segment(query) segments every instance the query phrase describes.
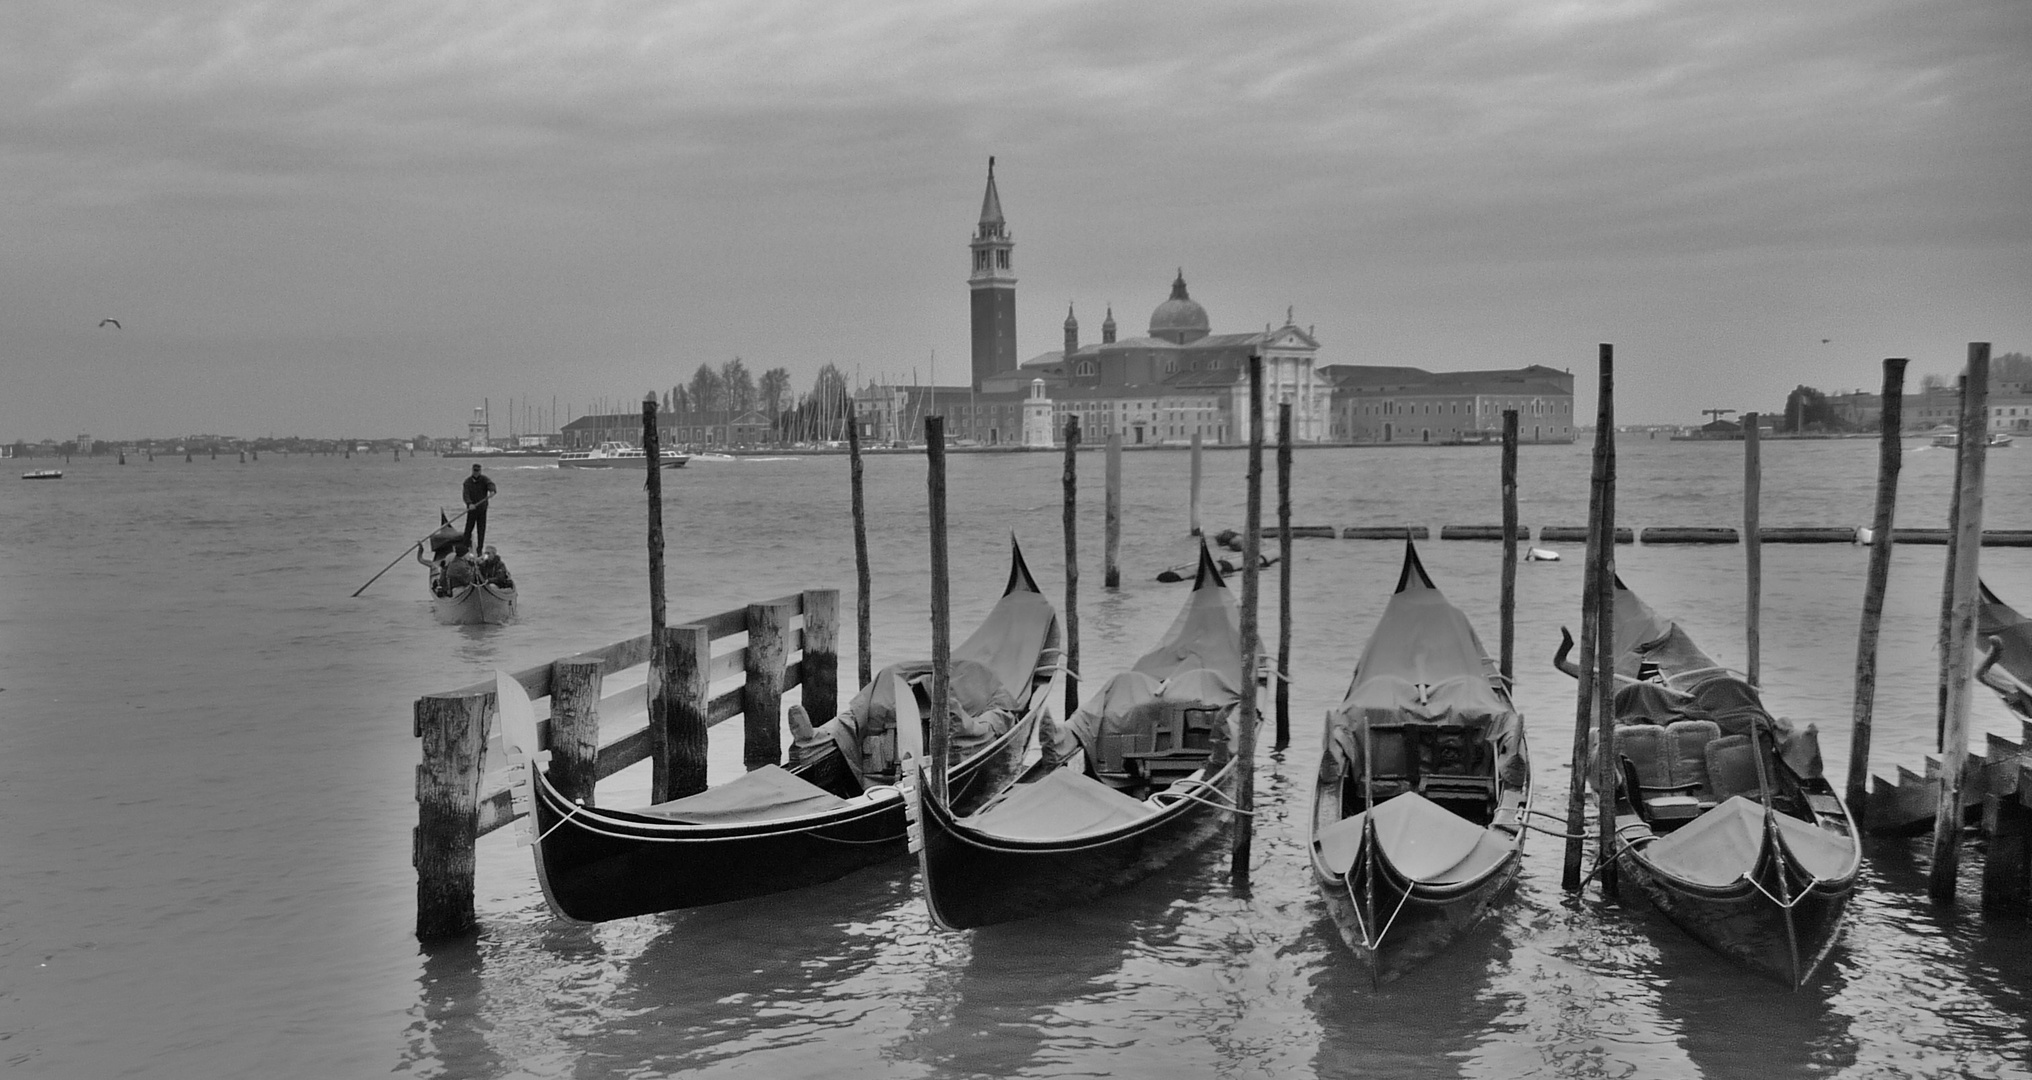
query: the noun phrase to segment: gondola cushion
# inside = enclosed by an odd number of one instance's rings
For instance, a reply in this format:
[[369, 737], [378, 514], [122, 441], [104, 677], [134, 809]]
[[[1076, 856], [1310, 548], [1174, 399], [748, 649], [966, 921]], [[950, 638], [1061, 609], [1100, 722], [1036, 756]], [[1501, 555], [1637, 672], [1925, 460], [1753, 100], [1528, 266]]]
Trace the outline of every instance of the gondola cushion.
[[1748, 734], [1732, 734], [1708, 742], [1705, 750], [1711, 787], [1715, 801], [1720, 802], [1738, 796], [1757, 797], [1761, 792], [1754, 747]]

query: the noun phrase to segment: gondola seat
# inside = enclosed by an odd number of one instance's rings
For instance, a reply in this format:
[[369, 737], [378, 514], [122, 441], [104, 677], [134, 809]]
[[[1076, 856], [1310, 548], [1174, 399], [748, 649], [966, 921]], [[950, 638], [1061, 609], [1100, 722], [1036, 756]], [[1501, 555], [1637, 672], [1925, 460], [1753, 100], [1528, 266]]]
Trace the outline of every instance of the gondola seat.
[[1744, 796], [1754, 801], [1760, 797], [1762, 789], [1759, 779], [1754, 745], [1749, 734], [1732, 734], [1710, 741], [1705, 751], [1712, 790], [1717, 803], [1736, 796]]

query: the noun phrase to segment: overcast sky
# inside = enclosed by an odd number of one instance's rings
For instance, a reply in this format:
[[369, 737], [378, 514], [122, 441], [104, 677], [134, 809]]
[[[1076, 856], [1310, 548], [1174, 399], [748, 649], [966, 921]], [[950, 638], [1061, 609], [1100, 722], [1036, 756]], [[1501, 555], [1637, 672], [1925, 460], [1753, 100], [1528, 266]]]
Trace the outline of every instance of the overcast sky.
[[701, 362], [787, 367], [800, 391], [825, 361], [858, 375], [961, 381], [968, 360], [967, 249], [991, 153], [1014, 239], [1021, 356], [1057, 348], [1068, 301], [1092, 340], [1110, 302], [1125, 336], [1141, 333], [1179, 266], [1219, 333], [1258, 329], [1292, 309], [1322, 340], [1320, 361], [1464, 368], [1541, 363], [1574, 370], [1591, 387], [1597, 341], [1617, 345], [1620, 421], [1699, 423], [1701, 408], [1777, 408], [1791, 386], [1876, 387], [1884, 356], [1910, 356], [1917, 375], [1957, 370], [1970, 340], [2032, 352], [2032, 4], [2021, 0], [1637, 0], [1260, 3], [789, 2], [12, 0], [0, 15], [0, 439], [198, 433], [380, 436], [457, 432], [482, 398], [586, 407], [684, 381]]

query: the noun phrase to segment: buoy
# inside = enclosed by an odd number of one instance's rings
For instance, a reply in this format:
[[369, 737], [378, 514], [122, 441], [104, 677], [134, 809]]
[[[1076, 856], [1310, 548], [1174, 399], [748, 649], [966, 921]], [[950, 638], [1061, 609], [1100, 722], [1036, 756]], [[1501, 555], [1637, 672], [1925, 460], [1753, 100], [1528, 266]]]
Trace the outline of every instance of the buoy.
[[1860, 526], [1856, 528], [1854, 544], [1863, 545], [1868, 545], [1873, 542], [1874, 532], [1872, 528], [1865, 526]]
[[1534, 547], [1527, 549], [1523, 561], [1560, 561], [1560, 555], [1555, 551], [1543, 548]]

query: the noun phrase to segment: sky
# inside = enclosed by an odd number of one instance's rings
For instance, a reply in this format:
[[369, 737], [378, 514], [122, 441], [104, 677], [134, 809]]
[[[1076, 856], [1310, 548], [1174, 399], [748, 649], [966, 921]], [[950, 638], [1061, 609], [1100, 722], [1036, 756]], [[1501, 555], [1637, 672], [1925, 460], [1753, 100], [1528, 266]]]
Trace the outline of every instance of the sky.
[[1791, 387], [1877, 388], [1883, 357], [1911, 357], [1910, 378], [1959, 370], [1972, 340], [2032, 353], [2032, 3], [1887, 0], [1376, 0], [1232, 4], [1204, 2], [413, 0], [12, 0], [0, 21], [0, 441], [197, 434], [378, 437], [455, 434], [482, 401], [526, 431], [522, 402], [574, 415], [686, 381], [701, 363], [787, 368], [800, 391], [827, 361], [860, 380], [963, 382], [969, 355], [968, 250], [991, 154], [1015, 249], [1020, 356], [1059, 348], [1068, 303], [1091, 341], [1110, 304], [1125, 337], [1140, 334], [1180, 268], [1220, 334], [1294, 319], [1321, 340], [1319, 363], [1403, 364], [1441, 370], [1545, 364], [1577, 373], [1579, 414], [1593, 415], [1596, 344], [1614, 344], [1619, 423], [1701, 423], [1701, 408], [1777, 411]]

